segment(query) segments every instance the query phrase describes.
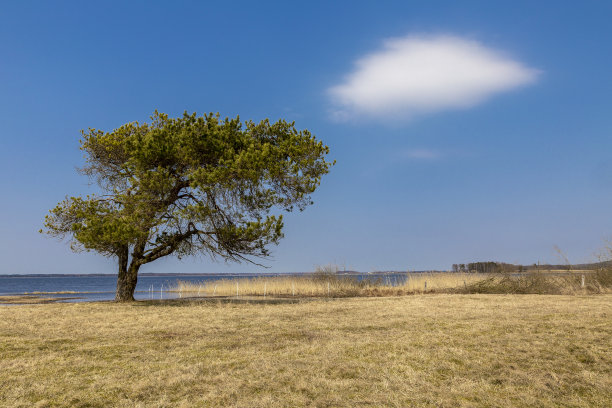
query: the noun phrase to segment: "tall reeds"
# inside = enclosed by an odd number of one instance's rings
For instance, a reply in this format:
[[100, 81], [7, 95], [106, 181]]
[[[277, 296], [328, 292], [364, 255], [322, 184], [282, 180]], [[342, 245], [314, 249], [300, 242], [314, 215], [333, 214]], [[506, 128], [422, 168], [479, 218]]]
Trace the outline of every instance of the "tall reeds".
[[306, 275], [292, 275], [272, 277], [263, 277], [239, 279], [224, 279], [211, 281], [195, 282], [180, 281], [167, 291], [178, 292], [182, 297], [247, 296], [298, 297], [342, 297], [365, 296], [390, 296], [416, 293], [439, 292], [472, 284], [485, 278], [474, 274], [434, 273], [376, 275], [368, 276], [362, 279], [349, 275], [340, 275], [327, 269], [318, 269], [315, 273]]
[[167, 292], [178, 292], [179, 297], [339, 297], [374, 296], [395, 296], [428, 293], [451, 293], [528, 294], [571, 294], [608, 293], [612, 292], [612, 269], [608, 268], [590, 272], [575, 272], [557, 275], [541, 273], [513, 274], [437, 273], [375, 274], [360, 279], [350, 275], [342, 275], [331, 269], [320, 268], [312, 274], [236, 279], [225, 279], [210, 281], [194, 282], [178, 281], [175, 286], [166, 288]]

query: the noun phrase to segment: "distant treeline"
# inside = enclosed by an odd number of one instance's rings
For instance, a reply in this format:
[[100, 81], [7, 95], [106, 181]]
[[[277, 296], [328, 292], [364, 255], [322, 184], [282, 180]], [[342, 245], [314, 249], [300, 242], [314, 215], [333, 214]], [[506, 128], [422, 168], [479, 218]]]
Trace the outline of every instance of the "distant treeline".
[[486, 262], [476, 262], [465, 264], [452, 264], [452, 272], [465, 273], [493, 273], [512, 272], [517, 270], [518, 266], [510, 264], [499, 262], [488, 261]]
[[452, 264], [452, 272], [465, 273], [499, 273], [537, 271], [564, 270], [598, 270], [604, 268], [612, 268], [612, 261], [607, 261], [595, 263], [569, 265], [565, 264], [551, 265], [553, 264], [539, 264], [535, 263], [530, 265], [518, 265], [501, 262], [488, 261], [484, 262], [476, 262], [464, 264]]

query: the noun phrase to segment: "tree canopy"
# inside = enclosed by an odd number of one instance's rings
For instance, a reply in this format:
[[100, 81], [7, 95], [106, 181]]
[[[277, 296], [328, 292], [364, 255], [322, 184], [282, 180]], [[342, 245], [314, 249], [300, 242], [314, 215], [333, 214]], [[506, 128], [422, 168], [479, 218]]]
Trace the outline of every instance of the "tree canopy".
[[73, 250], [95, 251], [105, 256], [117, 258], [119, 266], [116, 301], [132, 301], [140, 266], [168, 255], [183, 256], [201, 254], [232, 261], [248, 261], [269, 256], [269, 244], [277, 244], [282, 235], [283, 219], [279, 210], [302, 210], [312, 202], [310, 196], [333, 164], [324, 159], [330, 149], [306, 130], [297, 130], [294, 124], [283, 120], [271, 123], [267, 119], [257, 123], [251, 121], [241, 122], [239, 118], [221, 119], [219, 114], [185, 114], [177, 119], [155, 111], [151, 123], [128, 123], [110, 132], [90, 128], [82, 133], [80, 144], [87, 163], [79, 170], [98, 184], [101, 193], [80, 197], [70, 197], [59, 203], [45, 218], [45, 233], [62, 238], [69, 237]]

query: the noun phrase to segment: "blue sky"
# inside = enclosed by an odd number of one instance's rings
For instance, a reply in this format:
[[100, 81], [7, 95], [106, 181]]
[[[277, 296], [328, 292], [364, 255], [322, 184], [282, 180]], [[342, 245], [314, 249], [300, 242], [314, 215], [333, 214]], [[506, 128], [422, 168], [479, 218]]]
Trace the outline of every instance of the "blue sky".
[[[559, 246], [574, 263], [589, 262], [612, 234], [612, 28], [609, 24], [612, 3], [604, 1], [320, 2], [100, 2], [4, 2], [0, 16], [0, 162], [2, 199], [0, 203], [0, 273], [114, 273], [116, 263], [94, 254], [72, 254], [67, 245], [37, 234], [47, 210], [68, 195], [86, 194], [92, 190], [74, 168], [83, 162], [78, 146], [79, 130], [88, 127], [110, 130], [130, 121], [146, 121], [154, 109], [176, 116], [184, 111], [213, 112], [254, 120], [285, 118], [310, 131], [330, 146], [336, 165], [314, 196], [315, 204], [302, 213], [286, 216], [285, 237], [267, 264], [272, 272], [307, 271], [332, 261], [360, 271], [446, 269], [452, 264], [486, 259], [520, 263], [561, 262], [553, 247]], [[256, 272], [260, 267], [197, 260], [162, 260], [144, 267], [142, 272]]]

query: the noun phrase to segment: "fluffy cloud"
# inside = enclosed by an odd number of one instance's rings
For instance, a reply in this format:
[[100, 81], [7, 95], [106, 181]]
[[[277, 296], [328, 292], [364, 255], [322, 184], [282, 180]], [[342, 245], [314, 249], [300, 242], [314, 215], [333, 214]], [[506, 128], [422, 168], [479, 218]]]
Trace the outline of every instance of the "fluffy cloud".
[[355, 70], [347, 76], [342, 84], [332, 87], [328, 91], [335, 105], [333, 115], [337, 118], [346, 119], [357, 115], [384, 118], [408, 118], [421, 114], [444, 110], [467, 108], [482, 102], [494, 94], [532, 83], [536, 80], [539, 72], [477, 42], [453, 36], [411, 37], [387, 40], [381, 50], [357, 60]]

